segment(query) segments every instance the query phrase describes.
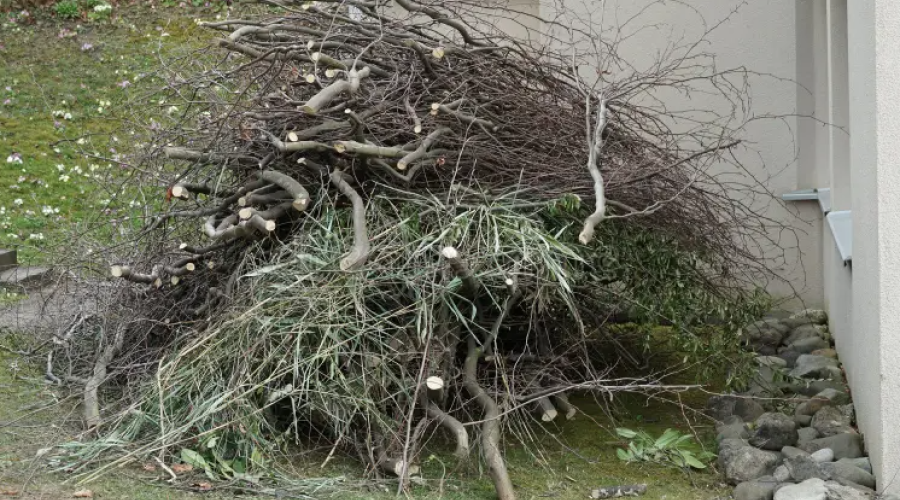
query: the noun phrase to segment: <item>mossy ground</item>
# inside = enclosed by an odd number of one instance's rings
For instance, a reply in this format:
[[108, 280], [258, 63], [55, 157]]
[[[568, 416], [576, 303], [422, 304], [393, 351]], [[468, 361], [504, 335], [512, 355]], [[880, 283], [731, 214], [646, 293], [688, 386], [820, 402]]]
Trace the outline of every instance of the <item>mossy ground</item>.
[[[111, 21], [95, 22], [62, 21], [38, 12], [27, 23], [8, 13], [0, 14], [0, 215], [0, 247], [18, 247], [22, 261], [47, 261], [53, 247], [66, 244], [66, 237], [99, 210], [127, 210], [128, 199], [118, 204], [108, 201], [124, 193], [96, 192], [96, 186], [128, 174], [127, 168], [109, 160], [128, 144], [118, 108], [140, 89], [154, 82], [153, 71], [162, 56], [201, 45], [208, 36], [196, 27], [194, 17], [212, 17], [209, 12], [183, 10], [176, 7], [150, 9], [151, 4], [117, 8]], [[507, 439], [506, 451], [510, 472], [521, 498], [583, 499], [592, 488], [604, 485], [648, 483], [647, 500], [705, 500], [725, 495], [714, 473], [692, 473], [656, 464], [626, 464], [616, 458], [616, 448], [621, 445], [612, 431], [617, 426], [642, 429], [656, 436], [671, 427], [709, 439], [710, 430], [676, 405], [625, 396], [616, 399], [614, 418], [593, 399], [574, 400], [585, 413], [570, 421], [532, 429], [531, 440]], [[43, 381], [39, 365], [0, 349], [0, 497], [35, 498], [69, 498], [81, 487], [91, 488], [96, 498], [181, 499], [201, 496], [191, 486], [205, 480], [201, 475], [181, 478], [180, 489], [169, 486], [139, 464], [125, 467], [85, 486], [76, 485], [65, 472], [52, 472], [44, 459], [35, 457], [40, 449], [81, 437], [77, 403]], [[423, 454], [423, 485], [414, 486], [409, 494], [414, 498], [494, 499], [493, 486], [475, 463], [460, 469], [438, 445]], [[311, 477], [335, 476], [360, 477], [358, 463], [338, 458], [322, 469], [327, 449], [291, 463], [296, 472]], [[349, 487], [332, 498], [362, 499], [394, 497], [394, 487], [354, 490]], [[215, 484], [212, 491], [201, 493], [206, 498], [234, 498], [233, 490]], [[7, 335], [0, 338], [2, 347], [22, 348], [9, 345], [22, 338]], [[689, 406], [703, 403], [699, 392], [685, 400]], [[14, 298], [2, 297], [0, 307], [10, 307]]]
[[[505, 450], [512, 479], [521, 499], [555, 498], [562, 500], [586, 498], [591, 489], [600, 486], [646, 483], [649, 487], [645, 500], [698, 500], [718, 498], [727, 494], [714, 472], [687, 472], [677, 468], [652, 463], [628, 464], [616, 458], [616, 449], [624, 443], [613, 434], [616, 426], [640, 429], [657, 436], [670, 427], [686, 433], [696, 432], [705, 446], [709, 446], [712, 435], [708, 424], [693, 417], [690, 409], [703, 395], [686, 393], [682, 400], [688, 409], [684, 411], [676, 404], [629, 395], [618, 396], [614, 405], [601, 407], [594, 399], [583, 397], [572, 400], [584, 412], [572, 420], [530, 427], [530, 438], [526, 441], [508, 434]], [[78, 485], [70, 474], [52, 469], [45, 457], [37, 457], [38, 451], [60, 443], [80, 439], [80, 416], [75, 395], [44, 383], [40, 360], [29, 361], [9, 351], [25, 349], [34, 342], [21, 335], [4, 334], [0, 339], [0, 494], [16, 492], [15, 498], [68, 498], [79, 489], [90, 488], [96, 498], [123, 499], [186, 499], [200, 496], [217, 499], [236, 498], [232, 485], [211, 483], [212, 491], [199, 493], [197, 485], [208, 481], [201, 472], [183, 475], [176, 488], [164, 482], [165, 475], [161, 470], [147, 471], [140, 462], [128, 465], [85, 485]], [[422, 455], [422, 484], [413, 486], [409, 493], [410, 498], [433, 499], [495, 499], [492, 484], [476, 462], [464, 467], [456, 465], [438, 436]], [[325, 467], [321, 468], [329, 449], [301, 452], [283, 465], [300, 477], [316, 478], [344, 476], [348, 482], [336, 493], [316, 495], [316, 498], [358, 499], [385, 499], [395, 497], [395, 484], [356, 488], [361, 472], [358, 462], [340, 454]], [[240, 498], [256, 498], [243, 492]]]
[[[210, 35], [197, 27], [194, 18], [202, 13], [152, 7], [149, 3], [116, 10], [112, 19], [101, 21], [63, 21], [41, 11], [24, 17], [18, 12], [0, 13], [0, 247], [19, 249], [20, 262], [45, 261], [74, 232], [87, 231], [92, 216], [104, 211], [110, 220], [135, 208], [135, 201], [119, 188], [119, 180], [128, 176], [130, 167], [116, 161], [130, 145], [130, 135], [124, 119], [134, 117], [124, 104], [147, 87], [160, 84], [156, 71], [161, 61], [202, 44]], [[162, 107], [142, 110], [142, 118], [165, 113]], [[164, 197], [164, 186], [158, 194]]]

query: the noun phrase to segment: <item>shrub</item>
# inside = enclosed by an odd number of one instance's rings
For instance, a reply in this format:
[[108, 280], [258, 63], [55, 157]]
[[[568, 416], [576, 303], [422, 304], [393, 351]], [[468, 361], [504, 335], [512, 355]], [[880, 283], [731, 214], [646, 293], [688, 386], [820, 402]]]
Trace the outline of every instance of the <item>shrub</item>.
[[81, 12], [78, 4], [76, 0], [63, 0], [54, 4], [53, 10], [57, 16], [63, 19], [74, 19], [79, 17]]

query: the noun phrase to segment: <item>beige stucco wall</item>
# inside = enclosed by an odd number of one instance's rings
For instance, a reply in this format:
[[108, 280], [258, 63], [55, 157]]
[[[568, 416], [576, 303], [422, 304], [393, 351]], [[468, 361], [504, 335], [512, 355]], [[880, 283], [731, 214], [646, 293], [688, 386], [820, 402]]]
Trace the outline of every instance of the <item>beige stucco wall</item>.
[[900, 2], [893, 0], [852, 0], [848, 14], [849, 33], [850, 115], [850, 161], [853, 180], [852, 203], [854, 230], [853, 253], [853, 327], [840, 347], [852, 386], [860, 427], [867, 437], [866, 442], [882, 489], [895, 493], [900, 492], [900, 359], [900, 166], [900, 78]]
[[[736, 120], [752, 119], [741, 134], [747, 147], [738, 151], [740, 162], [775, 196], [797, 189], [822, 187], [829, 182], [827, 169], [821, 174], [813, 148], [802, 163], [798, 159], [801, 155], [802, 134], [813, 135], [818, 133], [810, 123], [804, 129], [796, 116], [803, 93], [809, 94], [808, 100], [814, 101], [811, 91], [797, 88], [796, 80], [805, 67], [798, 63], [796, 37], [797, 9], [793, 1], [775, 0], [690, 0], [686, 2], [661, 2], [654, 0], [609, 0], [605, 2], [578, 0], [541, 0], [540, 17], [557, 20], [562, 25], [587, 30], [602, 26], [605, 38], [619, 40], [619, 52], [633, 65], [643, 69], [655, 63], [659, 53], [674, 44], [685, 45], [701, 39], [706, 31], [717, 25], [695, 51], [709, 53], [719, 69], [743, 67], [757, 74], [749, 76], [752, 110]], [[815, 202], [784, 204], [775, 199], [756, 197], [755, 206], [790, 229], [771, 232], [781, 248], [768, 247], [763, 250], [770, 258], [769, 263], [783, 279], [767, 283], [768, 290], [777, 297], [794, 296], [798, 299], [783, 305], [788, 308], [819, 307], [824, 304], [823, 239], [821, 212]], [[729, 104], [697, 94], [688, 103], [683, 95], [671, 94], [665, 100], [674, 109], [701, 108], [730, 114]], [[563, 28], [557, 28], [554, 36], [564, 36]], [[720, 164], [719, 169], [733, 171], [733, 167]], [[736, 190], [735, 197], [747, 194]]]
[[[850, 144], [849, 61], [847, 0], [827, 0], [823, 2], [799, 0], [797, 12], [804, 12], [811, 21], [804, 29], [798, 31], [798, 37], [819, 42], [816, 48], [809, 44], [819, 66], [823, 68], [814, 80], [806, 81], [801, 78], [801, 83], [816, 87], [819, 97], [815, 112], [830, 126], [824, 127], [813, 145], [829, 167], [824, 169], [831, 190], [833, 211], [852, 210], [852, 190]], [[835, 337], [854, 396], [862, 405], [857, 407], [861, 422], [870, 422], [874, 409], [871, 402], [871, 391], [866, 391], [867, 378], [872, 367], [868, 361], [869, 349], [854, 333], [855, 329], [852, 321], [853, 301], [852, 268], [844, 265], [829, 230], [823, 231], [825, 302], [829, 315], [829, 326]], [[867, 433], [867, 441], [877, 440], [879, 429]], [[810, 30], [817, 30], [821, 34], [811, 36]], [[871, 424], [862, 426], [871, 429]]]

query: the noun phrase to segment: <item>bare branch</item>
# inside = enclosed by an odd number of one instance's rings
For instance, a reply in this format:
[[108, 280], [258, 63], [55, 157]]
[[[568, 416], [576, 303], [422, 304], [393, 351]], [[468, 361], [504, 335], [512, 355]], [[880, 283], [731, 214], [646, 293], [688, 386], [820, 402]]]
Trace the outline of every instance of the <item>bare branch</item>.
[[365, 204], [361, 197], [349, 184], [344, 178], [342, 173], [338, 171], [333, 171], [330, 177], [332, 183], [346, 196], [351, 199], [353, 210], [354, 244], [350, 252], [341, 261], [340, 266], [342, 270], [357, 270], [364, 266], [369, 256], [370, 247], [365, 218]]
[[596, 123], [592, 139], [589, 143], [588, 169], [594, 182], [595, 210], [585, 221], [583, 229], [579, 236], [579, 241], [586, 245], [592, 240], [596, 226], [606, 217], [606, 200], [603, 177], [598, 163], [603, 145], [603, 132], [607, 124], [607, 110], [605, 98], [601, 98], [596, 112]]

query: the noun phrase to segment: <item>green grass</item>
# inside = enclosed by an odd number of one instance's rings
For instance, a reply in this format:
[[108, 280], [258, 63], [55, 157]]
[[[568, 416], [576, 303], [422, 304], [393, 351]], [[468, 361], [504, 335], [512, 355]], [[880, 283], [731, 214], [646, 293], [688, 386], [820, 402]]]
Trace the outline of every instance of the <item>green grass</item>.
[[[713, 434], [701, 423], [688, 420], [676, 406], [627, 395], [617, 397], [614, 422], [589, 398], [572, 399], [584, 412], [571, 421], [531, 427], [533, 440], [525, 443], [511, 437], [506, 440], [506, 454], [513, 482], [521, 499], [553, 498], [563, 500], [584, 499], [592, 488], [607, 485], [646, 483], [650, 485], [645, 500], [684, 500], [713, 499], [726, 493], [715, 474], [708, 472], [688, 472], [656, 464], [626, 464], [616, 458], [615, 451], [622, 443], [612, 432], [617, 425], [645, 431], [658, 436], [668, 427], [691, 433], [690, 422], [708, 446]], [[23, 336], [7, 334], [0, 337], [0, 440], [0, 492], [19, 491], [17, 498], [69, 498], [75, 490], [90, 488], [97, 498], [121, 499], [179, 499], [197, 498], [196, 485], [208, 481], [200, 472], [182, 476], [175, 488], [164, 482], [165, 475], [161, 470], [149, 471], [143, 468], [144, 463], [132, 463], [85, 485], [79, 485], [70, 474], [52, 471], [47, 459], [57, 453], [53, 450], [38, 458], [38, 450], [81, 438], [80, 415], [75, 399], [66, 391], [46, 384], [41, 377], [40, 359], [30, 363], [8, 351], [23, 349], [35, 342]], [[495, 499], [492, 485], [475, 460], [467, 466], [455, 465], [439, 435], [422, 454], [422, 484], [411, 487], [411, 498], [463, 500]], [[353, 500], [394, 498], [395, 484], [360, 489], [354, 486], [362, 471], [358, 463], [340, 454], [324, 468], [320, 467], [328, 453], [328, 449], [301, 453], [284, 465], [303, 478], [346, 476], [347, 482], [340, 492], [316, 497]], [[204, 498], [220, 499], [233, 498], [234, 491], [227, 485], [213, 483], [213, 491], [204, 493]], [[528, 450], [542, 449], [538, 455]], [[240, 498], [256, 498], [243, 493]]]
[[142, 89], [160, 84], [154, 73], [161, 59], [199, 45], [209, 35], [197, 27], [193, 16], [177, 16], [175, 9], [151, 10], [145, 7], [130, 7], [128, 11], [102, 22], [63, 21], [46, 14], [29, 24], [11, 14], [0, 13], [0, 190], [0, 247], [18, 248], [21, 260], [48, 260], [48, 249], [66, 241], [68, 233], [102, 210], [109, 210], [111, 219], [133, 208], [135, 201], [116, 189], [116, 180], [128, 175], [128, 169], [115, 162], [116, 157], [129, 147], [128, 131], [120, 117], [124, 115], [124, 104]]

